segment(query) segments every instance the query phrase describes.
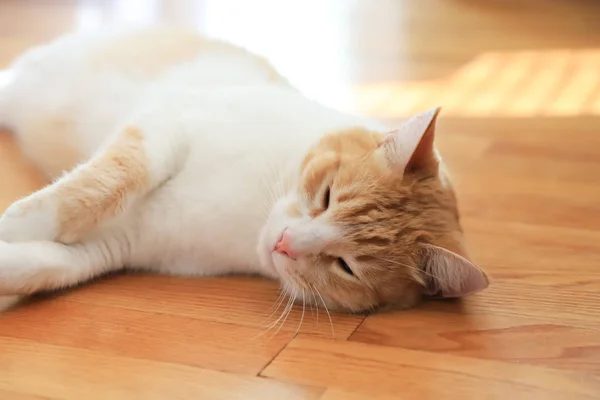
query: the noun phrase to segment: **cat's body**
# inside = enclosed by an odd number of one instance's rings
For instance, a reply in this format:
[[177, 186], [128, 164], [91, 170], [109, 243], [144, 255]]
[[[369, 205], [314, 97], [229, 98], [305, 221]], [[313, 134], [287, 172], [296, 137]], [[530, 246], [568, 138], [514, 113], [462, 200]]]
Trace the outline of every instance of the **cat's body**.
[[[176, 274], [214, 275], [230, 273], [256, 273], [281, 280], [286, 290], [299, 298], [312, 299], [312, 291], [319, 291], [328, 305], [357, 311], [391, 303], [414, 305], [429, 284], [426, 276], [442, 273], [446, 282], [434, 282], [435, 292], [458, 296], [487, 286], [486, 274], [455, 253], [463, 253], [452, 190], [436, 161], [435, 180], [427, 183], [423, 196], [436, 192], [432, 200], [444, 213], [432, 223], [439, 226], [430, 237], [452, 252], [430, 256], [445, 259], [436, 266], [402, 265], [424, 257], [416, 247], [428, 228], [414, 226], [420, 217], [392, 229], [382, 229], [385, 216], [374, 213], [394, 208], [382, 200], [352, 224], [340, 207], [345, 188], [358, 184], [376, 191], [370, 171], [383, 181], [394, 177], [383, 169], [387, 159], [390, 167], [396, 163], [384, 141], [389, 128], [323, 107], [300, 94], [264, 60], [232, 46], [206, 40], [191, 33], [167, 30], [147, 30], [131, 33], [68, 37], [26, 55], [11, 67], [16, 79], [0, 92], [0, 123], [16, 133], [24, 150], [52, 179], [71, 171], [52, 185], [11, 206], [0, 222], [0, 294], [22, 294], [76, 284], [111, 270], [130, 267]], [[406, 126], [405, 135], [413, 135], [403, 169], [436, 118], [436, 112]], [[384, 239], [392, 245], [401, 227], [407, 231], [406, 259], [382, 248]], [[356, 250], [371, 233], [380, 241]], [[388, 267], [378, 266], [382, 276], [370, 276], [389, 252]], [[400, 174], [389, 185], [412, 186]], [[368, 159], [372, 165], [345, 173], [344, 165], [354, 168]], [[359, 259], [372, 256], [370, 268], [359, 266]], [[396, 287], [391, 280], [397, 274], [397, 294], [387, 293]], [[422, 157], [436, 158], [432, 148]], [[349, 253], [341, 268], [335, 266]], [[444, 262], [457, 270], [448, 272]]]

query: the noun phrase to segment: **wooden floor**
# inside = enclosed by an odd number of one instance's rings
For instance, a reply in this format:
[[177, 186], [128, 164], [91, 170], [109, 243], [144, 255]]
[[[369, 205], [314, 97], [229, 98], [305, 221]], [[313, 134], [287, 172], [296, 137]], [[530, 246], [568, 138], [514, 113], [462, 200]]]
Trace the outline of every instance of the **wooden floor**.
[[[413, 110], [437, 101], [450, 109], [439, 121], [439, 146], [454, 174], [471, 253], [490, 273], [494, 282], [487, 291], [460, 301], [430, 302], [412, 310], [367, 316], [331, 315], [333, 328], [325, 311], [304, 310], [296, 308], [280, 327], [264, 333], [284, 308], [276, 309], [277, 284], [253, 278], [188, 279], [150, 276], [114, 276], [52, 298], [37, 299], [0, 314], [0, 399], [311, 399], [334, 400], [375, 399], [600, 399], [600, 61], [600, 6], [594, 1], [373, 0], [335, 1], [216, 0], [212, 1], [87, 1], [5, 0], [0, 2], [0, 69], [23, 50], [72, 29], [96, 29], [110, 22], [149, 23], [156, 21], [177, 22], [245, 45], [270, 57], [300, 87], [322, 102], [391, 120], [400, 119]], [[0, 208], [40, 186], [44, 181], [20, 155], [7, 133], [0, 135]]]

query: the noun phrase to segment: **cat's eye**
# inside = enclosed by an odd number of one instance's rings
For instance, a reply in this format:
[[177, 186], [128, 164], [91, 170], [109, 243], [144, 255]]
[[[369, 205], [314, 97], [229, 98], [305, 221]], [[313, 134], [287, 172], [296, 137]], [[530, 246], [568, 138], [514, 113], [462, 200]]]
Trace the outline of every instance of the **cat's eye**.
[[340, 258], [338, 258], [337, 262], [342, 270], [350, 275], [354, 275], [353, 271], [345, 261], [344, 259]]
[[331, 193], [330, 187], [327, 187], [326, 192], [325, 190], [324, 197], [323, 206], [325, 210], [327, 210], [329, 206], [330, 201], [330, 197]]

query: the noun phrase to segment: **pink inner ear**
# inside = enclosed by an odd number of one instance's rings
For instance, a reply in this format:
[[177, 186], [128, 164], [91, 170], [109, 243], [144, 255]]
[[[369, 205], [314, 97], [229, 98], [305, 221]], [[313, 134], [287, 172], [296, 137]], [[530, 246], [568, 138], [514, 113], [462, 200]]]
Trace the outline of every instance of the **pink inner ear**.
[[405, 170], [416, 170], [427, 167], [436, 161], [434, 151], [435, 126], [437, 114], [432, 118], [434, 118], [426, 130], [421, 137], [421, 139], [416, 147], [407, 163]]
[[403, 171], [410, 169], [416, 169], [427, 166], [435, 161], [434, 148], [435, 124], [440, 108], [438, 107], [414, 116], [402, 124], [400, 128], [388, 136], [382, 146], [388, 163], [392, 167], [399, 168]]
[[431, 295], [440, 295], [446, 298], [462, 297], [474, 293], [481, 291], [489, 286], [489, 279], [486, 273], [477, 266], [465, 258], [453, 252], [437, 246], [431, 245], [425, 245], [425, 264], [422, 268], [426, 274], [427, 286], [424, 294]]

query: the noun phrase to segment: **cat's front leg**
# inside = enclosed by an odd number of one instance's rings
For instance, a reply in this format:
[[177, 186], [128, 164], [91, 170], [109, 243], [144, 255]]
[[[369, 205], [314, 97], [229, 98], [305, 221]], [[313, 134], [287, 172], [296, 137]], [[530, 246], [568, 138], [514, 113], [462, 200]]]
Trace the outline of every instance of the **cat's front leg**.
[[127, 265], [130, 254], [131, 248], [127, 246], [123, 246], [122, 237], [106, 237], [71, 245], [45, 241], [38, 241], [23, 243], [7, 243], [0, 241], [0, 296], [13, 295], [27, 295], [42, 291], [59, 289], [75, 285], [112, 271], [123, 269]]
[[22, 242], [42, 240], [53, 240], [58, 236], [59, 232], [56, 198], [52, 192], [52, 186], [43, 189], [13, 203], [4, 213], [0, 218], [0, 240], [10, 243], [13, 242]]
[[51, 185], [11, 205], [0, 219], [0, 239], [6, 242], [49, 241], [58, 241], [64, 243], [74, 243], [80, 241], [90, 232], [123, 213], [136, 201], [146, 195], [175, 174], [184, 161], [187, 153], [187, 143], [184, 136], [178, 130], [158, 129], [151, 127], [130, 126], [123, 129], [99, 152], [89, 161], [81, 165]]

